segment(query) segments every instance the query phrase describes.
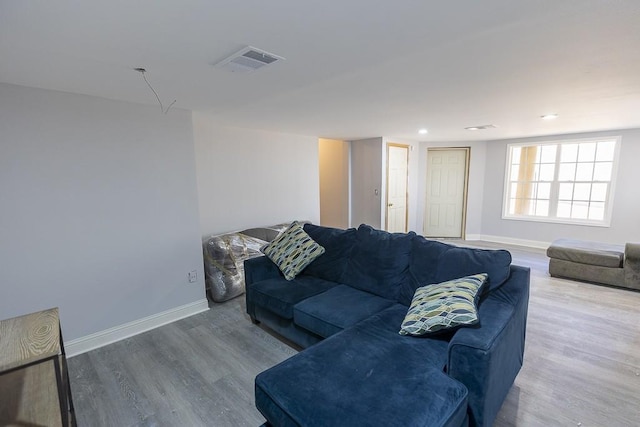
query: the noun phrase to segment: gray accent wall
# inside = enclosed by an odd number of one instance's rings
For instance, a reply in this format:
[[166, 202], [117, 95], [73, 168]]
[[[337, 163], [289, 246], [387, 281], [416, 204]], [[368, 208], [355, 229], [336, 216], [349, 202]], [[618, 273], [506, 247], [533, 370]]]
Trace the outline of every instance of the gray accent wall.
[[[487, 143], [487, 162], [484, 183], [484, 197], [482, 213], [482, 236], [497, 236], [504, 238], [547, 243], [559, 238], [573, 238], [619, 244], [630, 242], [640, 242], [640, 169], [638, 165], [640, 158], [640, 129], [561, 135], [521, 139], [493, 141]], [[502, 209], [507, 145], [511, 143], [548, 141], [566, 139], [601, 137], [602, 136], [622, 136], [621, 148], [614, 199], [613, 213], [610, 227], [598, 227], [513, 220], [502, 219]]]
[[[173, 107], [166, 116], [156, 107], [0, 83], [0, 318], [7, 318], [55, 306], [59, 307], [65, 340], [72, 340], [204, 299], [203, 267], [198, 218], [194, 146], [190, 112]], [[196, 283], [188, 283], [187, 273], [195, 269], [199, 275]]]
[[367, 224], [378, 229], [384, 228], [382, 221], [383, 214], [382, 205], [384, 191], [383, 180], [383, 154], [384, 146], [382, 137], [351, 141], [351, 226], [357, 227], [361, 224]]
[[193, 122], [196, 156], [200, 222], [202, 236], [297, 220], [308, 220], [316, 223], [320, 222], [319, 169], [318, 138], [314, 136], [296, 135], [227, 127], [215, 122], [213, 117], [205, 113], [193, 112]]

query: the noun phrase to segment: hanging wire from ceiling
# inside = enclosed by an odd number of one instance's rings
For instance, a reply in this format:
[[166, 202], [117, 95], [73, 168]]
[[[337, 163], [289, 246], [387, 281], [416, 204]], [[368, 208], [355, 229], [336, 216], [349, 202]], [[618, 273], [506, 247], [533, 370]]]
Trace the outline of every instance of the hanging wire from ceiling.
[[145, 73], [147, 72], [145, 68], [134, 68], [135, 71], [139, 72], [144, 80], [155, 96], [160, 106], [162, 114], [167, 114], [170, 108], [175, 104], [177, 100], [172, 100], [174, 101], [170, 103], [166, 109], [165, 109], [161, 100], [158, 94], [154, 88], [152, 86], [146, 77]]

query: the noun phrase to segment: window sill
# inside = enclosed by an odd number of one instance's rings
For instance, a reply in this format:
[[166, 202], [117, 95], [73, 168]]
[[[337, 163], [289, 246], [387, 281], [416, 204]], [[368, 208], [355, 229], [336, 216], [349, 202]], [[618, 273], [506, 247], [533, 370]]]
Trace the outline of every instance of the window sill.
[[509, 216], [503, 214], [502, 219], [506, 220], [510, 220], [530, 222], [537, 222], [553, 224], [573, 225], [578, 226], [598, 227], [603, 228], [610, 228], [610, 220], [600, 221], [578, 220], [573, 220], [558, 218], [535, 217], [533, 216]]

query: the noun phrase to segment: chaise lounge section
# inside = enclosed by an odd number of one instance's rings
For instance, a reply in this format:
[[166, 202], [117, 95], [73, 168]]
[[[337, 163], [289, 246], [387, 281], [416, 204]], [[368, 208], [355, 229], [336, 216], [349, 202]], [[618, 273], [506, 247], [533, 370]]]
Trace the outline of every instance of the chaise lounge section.
[[547, 255], [550, 259], [549, 264], [549, 274], [553, 277], [559, 277], [640, 290], [640, 244], [628, 243], [624, 245], [616, 245], [597, 242], [569, 239], [556, 239], [547, 250]]
[[[356, 229], [341, 230], [306, 223], [304, 230], [325, 252], [292, 280], [286, 280], [277, 266], [267, 257], [252, 258], [245, 263], [247, 311], [254, 322], [259, 322], [304, 348], [300, 353], [256, 376], [256, 405], [271, 426], [382, 425], [431, 426], [491, 426], [522, 365], [529, 293], [529, 269], [512, 265], [509, 252], [454, 247], [410, 233], [388, 233], [363, 225]], [[479, 322], [474, 325], [419, 337], [399, 335], [399, 331], [417, 288], [480, 273], [489, 274], [478, 303]]]

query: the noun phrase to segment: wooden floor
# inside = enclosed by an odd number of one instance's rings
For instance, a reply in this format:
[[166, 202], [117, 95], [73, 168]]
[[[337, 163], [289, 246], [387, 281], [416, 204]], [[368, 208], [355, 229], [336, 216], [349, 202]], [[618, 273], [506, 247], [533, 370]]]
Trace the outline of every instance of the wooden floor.
[[[297, 350], [250, 322], [244, 311], [244, 297], [221, 304], [214, 304], [211, 310], [70, 359], [69, 365], [78, 426], [259, 426], [264, 420], [253, 403], [253, 379], [257, 373], [295, 354]], [[495, 426], [583, 426], [640, 426], [640, 292], [630, 291], [548, 277], [545, 251], [509, 246], [515, 264], [532, 267], [532, 282], [524, 365], [497, 418]], [[491, 243], [465, 242], [470, 245], [489, 248], [501, 247]]]

